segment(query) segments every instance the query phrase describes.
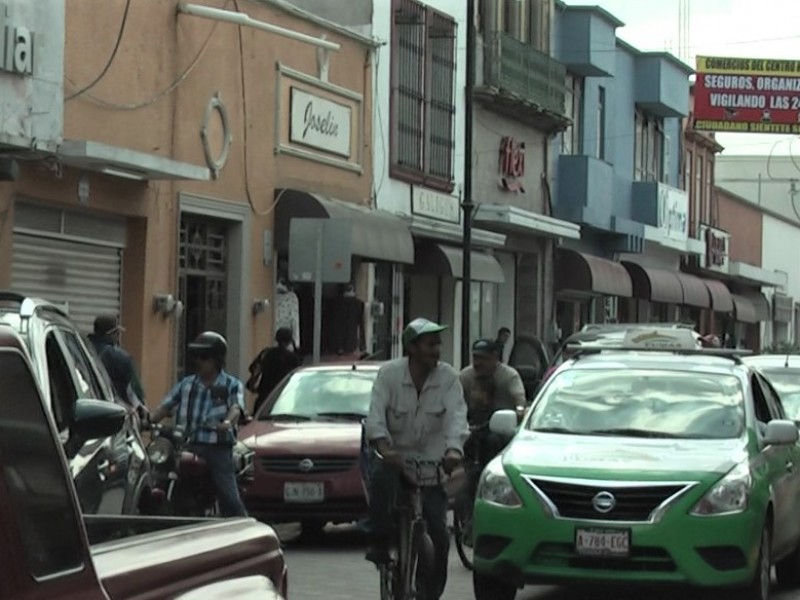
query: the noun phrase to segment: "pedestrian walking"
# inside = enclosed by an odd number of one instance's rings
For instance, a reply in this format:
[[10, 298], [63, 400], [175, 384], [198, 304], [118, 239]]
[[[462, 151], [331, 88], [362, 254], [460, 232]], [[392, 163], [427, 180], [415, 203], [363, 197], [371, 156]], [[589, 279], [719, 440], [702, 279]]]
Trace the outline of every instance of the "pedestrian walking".
[[147, 413], [144, 394], [132, 357], [125, 350], [120, 347], [120, 333], [125, 330], [114, 315], [102, 315], [95, 318], [93, 332], [88, 337], [105, 368], [113, 385], [116, 396], [127, 403], [144, 419]]
[[280, 328], [276, 333], [275, 339], [276, 345], [272, 347], [264, 348], [257, 356], [249, 366], [250, 377], [246, 385], [247, 389], [257, 394], [252, 414], [256, 413], [270, 394], [286, 376], [302, 364], [302, 360], [296, 351], [292, 331], [288, 328]]

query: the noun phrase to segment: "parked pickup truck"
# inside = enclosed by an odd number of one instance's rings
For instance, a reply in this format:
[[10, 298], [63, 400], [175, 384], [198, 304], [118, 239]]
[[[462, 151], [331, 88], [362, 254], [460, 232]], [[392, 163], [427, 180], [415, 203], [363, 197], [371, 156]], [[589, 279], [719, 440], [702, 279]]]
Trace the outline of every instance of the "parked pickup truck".
[[[11, 327], [0, 325], [0, 543], [3, 559], [0, 563], [0, 599], [26, 600], [57, 598], [64, 600], [179, 600], [237, 598], [245, 599], [280, 600], [287, 592], [287, 571], [279, 541], [271, 528], [252, 519], [221, 520], [82, 515], [59, 437], [43, 403], [23, 341]], [[106, 437], [125, 425], [126, 410], [115, 403], [81, 399], [76, 401], [70, 434], [86, 440]]]

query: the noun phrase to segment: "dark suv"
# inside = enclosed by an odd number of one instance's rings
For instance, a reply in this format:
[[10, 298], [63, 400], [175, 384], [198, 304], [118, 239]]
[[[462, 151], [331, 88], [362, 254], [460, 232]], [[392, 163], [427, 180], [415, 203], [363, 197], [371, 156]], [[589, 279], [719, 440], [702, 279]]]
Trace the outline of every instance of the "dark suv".
[[127, 405], [117, 398], [107, 373], [94, 351], [60, 307], [43, 300], [30, 298], [11, 292], [0, 292], [0, 326], [12, 327], [24, 340], [47, 407], [53, 419], [67, 454], [83, 512], [87, 514], [134, 514], [147, 511], [150, 494], [150, 463], [139, 430], [139, 420], [131, 410], [121, 432], [107, 438], [92, 440], [79, 439], [71, 429], [75, 402], [79, 399], [92, 399]]

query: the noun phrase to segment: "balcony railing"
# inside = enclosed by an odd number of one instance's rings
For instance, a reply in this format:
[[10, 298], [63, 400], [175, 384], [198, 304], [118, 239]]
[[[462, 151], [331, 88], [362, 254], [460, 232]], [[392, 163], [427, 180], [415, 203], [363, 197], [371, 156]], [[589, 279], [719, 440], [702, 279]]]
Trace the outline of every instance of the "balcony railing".
[[503, 32], [493, 32], [485, 35], [485, 54], [484, 85], [497, 88], [502, 92], [513, 94], [524, 101], [561, 116], [565, 116], [566, 67], [548, 55], [523, 42]]

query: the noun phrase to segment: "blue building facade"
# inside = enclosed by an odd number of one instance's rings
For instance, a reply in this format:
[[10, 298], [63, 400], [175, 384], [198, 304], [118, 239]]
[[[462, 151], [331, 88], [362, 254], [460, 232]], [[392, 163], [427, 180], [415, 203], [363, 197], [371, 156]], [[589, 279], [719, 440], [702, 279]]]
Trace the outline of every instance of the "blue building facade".
[[557, 252], [555, 270], [556, 320], [564, 336], [586, 323], [608, 321], [661, 321], [694, 318], [692, 310], [686, 306], [684, 289], [703, 284], [680, 272], [681, 263], [688, 255], [702, 251], [698, 241], [689, 239], [689, 200], [684, 188], [681, 154], [684, 118], [690, 113], [690, 68], [666, 52], [642, 52], [616, 37], [622, 21], [597, 6], [567, 6], [557, 1], [553, 29], [553, 56], [567, 67], [567, 112], [574, 124], [553, 140], [552, 152], [558, 157], [553, 186], [553, 216], [581, 225], [581, 240], [566, 242]]

